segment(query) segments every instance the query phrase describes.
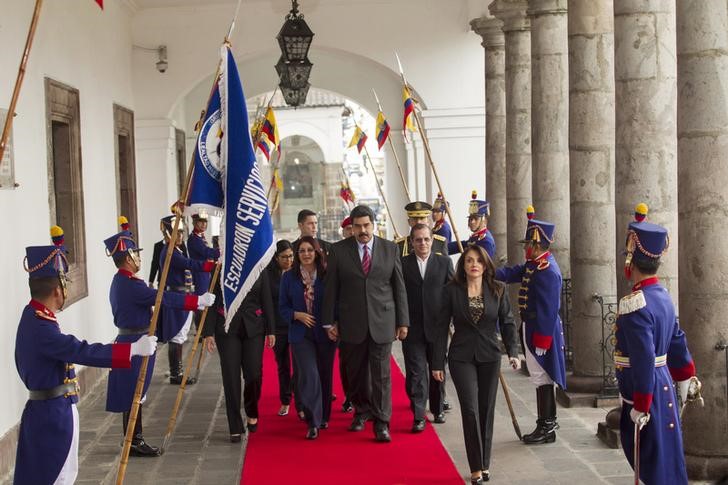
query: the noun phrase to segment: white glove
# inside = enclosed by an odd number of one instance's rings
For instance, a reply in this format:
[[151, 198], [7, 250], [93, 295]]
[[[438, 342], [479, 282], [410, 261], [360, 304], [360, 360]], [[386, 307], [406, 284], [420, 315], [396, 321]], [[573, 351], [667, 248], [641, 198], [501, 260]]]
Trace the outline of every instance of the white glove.
[[518, 370], [520, 367], [520, 359], [516, 357], [510, 357], [509, 359], [509, 363], [511, 366], [513, 370]]
[[538, 347], [537, 346], [535, 350], [537, 356], [543, 356], [546, 354], [547, 350], [548, 349]]
[[634, 408], [630, 410], [630, 417], [633, 422], [637, 425], [643, 426], [646, 425], [650, 418], [650, 415], [643, 412], [638, 411]]
[[699, 398], [702, 385], [696, 376], [689, 379], [677, 382], [678, 386], [678, 393], [681, 401], [684, 405], [689, 401], [694, 400]]
[[205, 293], [198, 296], [198, 310], [202, 310], [213, 305], [216, 298], [214, 294], [210, 293]]
[[136, 342], [131, 343], [131, 356], [150, 356], [154, 354], [156, 350], [157, 346], [157, 336], [142, 335]]

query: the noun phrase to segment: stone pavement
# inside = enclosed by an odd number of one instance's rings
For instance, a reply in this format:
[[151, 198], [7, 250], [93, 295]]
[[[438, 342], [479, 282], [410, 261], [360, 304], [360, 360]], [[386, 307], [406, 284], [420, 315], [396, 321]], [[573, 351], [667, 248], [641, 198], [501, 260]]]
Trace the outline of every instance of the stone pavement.
[[[606, 415], [607, 409], [587, 408], [559, 409], [560, 428], [556, 442], [548, 445], [526, 446], [517, 441], [503, 396], [499, 391], [491, 464], [491, 482], [518, 485], [569, 484], [601, 484], [630, 485], [632, 477], [631, 471], [621, 451], [609, 449], [596, 438], [597, 423]], [[218, 358], [216, 354], [205, 358], [201, 373], [201, 382], [188, 388], [178, 418], [177, 428], [165, 454], [159, 458], [130, 458], [125, 483], [134, 484], [148, 484], [231, 485], [239, 483], [246, 442], [229, 444]], [[114, 484], [122, 437], [120, 416], [104, 412], [106, 384], [104, 380], [84, 395], [79, 406], [81, 426], [79, 455], [80, 467], [77, 485]], [[160, 444], [178, 387], [165, 383], [166, 348], [161, 346], [149, 398], [144, 407], [144, 437], [155, 446]], [[436, 426], [439, 435], [464, 478], [469, 476], [462, 435], [459, 407], [452, 383], [448, 381], [448, 399], [453, 405], [446, 424]], [[508, 382], [514, 407], [523, 433], [529, 433], [535, 425], [535, 393], [525, 376], [503, 367], [504, 375]], [[395, 357], [403, 369], [401, 346], [395, 344]], [[306, 484], [305, 477], [296, 476], [293, 470], [290, 476], [295, 482]], [[11, 484], [11, 477], [2, 477], [0, 485]], [[335, 412], [340, 412], [340, 406], [334, 406]]]

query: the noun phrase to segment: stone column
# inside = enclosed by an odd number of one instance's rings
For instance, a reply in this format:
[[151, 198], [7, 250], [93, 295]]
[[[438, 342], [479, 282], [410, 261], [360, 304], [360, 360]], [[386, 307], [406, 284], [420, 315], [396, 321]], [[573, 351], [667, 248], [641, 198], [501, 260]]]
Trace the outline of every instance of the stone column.
[[613, 0], [586, 2], [582, 0], [568, 0], [569, 77], [570, 94], [569, 103], [569, 129], [571, 209], [570, 214], [572, 232], [571, 237], [572, 318], [570, 341], [573, 347], [573, 382], [569, 383], [568, 390], [592, 390], [578, 384], [592, 384], [599, 390], [602, 373], [602, 362], [600, 345], [602, 325], [600, 307], [591, 297], [596, 293], [604, 296], [613, 295], [616, 290], [615, 271], [614, 170], [614, 138], [615, 134]]
[[570, 215], [569, 158], [568, 61], [567, 0], [528, 0], [528, 14], [531, 20], [532, 78], [532, 120], [531, 129], [533, 141], [532, 187], [536, 218], [550, 221], [556, 224], [556, 239], [552, 251], [557, 260], [564, 278], [570, 278]]
[[485, 51], [486, 135], [486, 155], [485, 159], [486, 175], [486, 197], [491, 206], [491, 215], [489, 219], [489, 227], [495, 239], [497, 252], [495, 264], [498, 265], [498, 260], [507, 253], [507, 231], [506, 172], [506, 112], [505, 79], [505, 60], [504, 37], [501, 20], [491, 17], [481, 17], [470, 22], [472, 29], [483, 38], [482, 45]]
[[726, 418], [726, 370], [725, 351], [716, 351], [715, 344], [728, 338], [728, 257], [725, 222], [728, 218], [728, 103], [726, 96], [728, 85], [728, 6], [725, 0], [682, 0], [677, 3], [677, 58], [678, 80], [677, 122], [678, 138], [678, 194], [680, 202], [679, 224], [680, 240], [679, 282], [680, 322], [688, 337], [688, 343], [703, 385], [705, 409], [687, 408], [683, 416], [684, 443], [689, 476], [695, 479], [717, 479], [728, 474], [728, 422]]
[[630, 290], [622, 271], [626, 229], [629, 222], [633, 220], [635, 204], [645, 201], [650, 207], [648, 219], [669, 229], [671, 247], [663, 261], [659, 272], [661, 280], [668, 289], [676, 305], [678, 300], [677, 269], [678, 236], [677, 229], [677, 103], [675, 5], [674, 0], [614, 0], [615, 46], [616, 166], [615, 184], [617, 277], [619, 297]]
[[[531, 202], [531, 56], [530, 21], [526, 15], [527, 5], [526, 0], [496, 0], [489, 5], [490, 13], [502, 20], [505, 44], [505, 95], [506, 117], [506, 190], [507, 224], [507, 245], [506, 252], [509, 266], [523, 261], [523, 251], [518, 243], [525, 233], [526, 222], [525, 209]], [[518, 288], [513, 288], [512, 299]]]

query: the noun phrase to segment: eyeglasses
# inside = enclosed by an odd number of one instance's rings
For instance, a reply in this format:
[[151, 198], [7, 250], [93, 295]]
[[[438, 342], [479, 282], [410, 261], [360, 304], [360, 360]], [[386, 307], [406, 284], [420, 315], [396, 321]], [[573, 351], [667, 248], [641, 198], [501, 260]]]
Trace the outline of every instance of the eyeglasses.
[[427, 243], [431, 242], [431, 238], [427, 237], [423, 238], [417, 238], [413, 239], [413, 242], [416, 243]]

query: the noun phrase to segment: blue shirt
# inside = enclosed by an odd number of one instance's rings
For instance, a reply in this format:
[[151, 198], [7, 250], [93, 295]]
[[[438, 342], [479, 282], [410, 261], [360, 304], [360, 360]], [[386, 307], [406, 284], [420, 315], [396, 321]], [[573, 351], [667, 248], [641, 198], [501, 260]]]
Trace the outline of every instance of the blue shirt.
[[357, 241], [357, 246], [360, 259], [361, 260], [363, 260], [364, 249], [364, 246], [367, 246], [370, 258], [371, 260], [374, 240], [374, 237], [372, 237], [367, 244], [363, 244]]

